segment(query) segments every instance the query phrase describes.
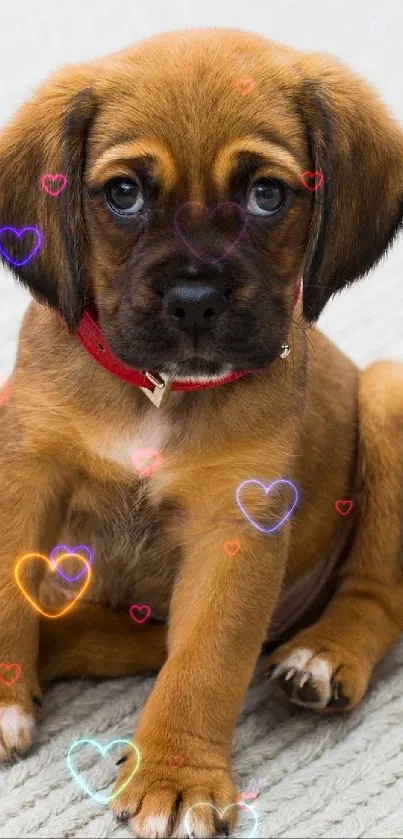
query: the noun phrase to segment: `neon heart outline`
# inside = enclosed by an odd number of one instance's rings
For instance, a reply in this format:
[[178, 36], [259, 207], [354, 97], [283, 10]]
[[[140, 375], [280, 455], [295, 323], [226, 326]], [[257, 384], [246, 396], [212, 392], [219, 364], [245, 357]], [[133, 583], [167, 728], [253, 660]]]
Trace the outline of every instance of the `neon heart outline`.
[[[214, 264], [224, 260], [237, 244], [246, 229], [247, 221], [247, 216], [242, 206], [234, 202], [221, 202], [212, 210], [210, 212], [204, 203], [197, 201], [191, 201], [184, 204], [178, 209], [175, 215], [175, 228], [178, 234], [186, 246], [196, 258], [207, 264]], [[209, 258], [205, 259], [197, 250], [195, 250], [189, 242], [187, 237], [182, 234], [178, 221], [178, 214], [186, 207], [193, 206], [196, 205], [204, 209], [207, 213], [208, 217], [210, 217], [216, 213], [219, 207], [230, 205], [235, 207], [242, 212], [244, 218], [243, 223], [243, 227], [234, 242], [227, 248], [222, 256], [218, 258]]]
[[187, 834], [189, 838], [194, 834], [190, 834], [189, 827], [188, 814], [196, 807], [203, 806], [207, 806], [216, 811], [220, 819], [222, 819], [226, 811], [234, 807], [240, 807], [245, 808], [251, 811], [255, 822], [252, 832], [247, 839], [254, 839], [256, 836], [258, 825], [258, 817], [253, 807], [245, 802], [241, 806], [239, 803], [235, 803], [228, 805], [222, 810], [209, 802], [198, 802], [190, 807], [186, 812], [184, 821]]
[[[184, 760], [183, 756], [179, 754], [174, 754], [176, 755], [171, 755], [168, 759], [168, 764], [174, 768], [178, 768], [183, 765], [184, 761]], [[181, 760], [176, 760], [178, 758]]]
[[[298, 491], [295, 485], [290, 481], [286, 479], [279, 479], [269, 484], [267, 488], [259, 479], [248, 479], [239, 485], [236, 491], [236, 499], [241, 512], [253, 527], [266, 534], [272, 533], [279, 529], [291, 515], [299, 499]], [[263, 528], [252, 519], [247, 512], [242, 504], [239, 497], [241, 490], [248, 484], [253, 484], [257, 484], [264, 489], [265, 493], [267, 497], [273, 487], [279, 484], [286, 484], [292, 487], [295, 494], [295, 499], [290, 509], [274, 527], [270, 528]]]
[[[341, 516], [345, 516], [349, 514], [352, 510], [354, 506], [353, 500], [349, 499], [340, 499], [336, 501], [334, 505], [336, 510]], [[344, 511], [340, 510], [338, 506], [340, 504], [345, 504], [350, 505], [348, 510]]]
[[[70, 603], [59, 613], [55, 615], [49, 614], [39, 607], [26, 591], [19, 578], [19, 570], [21, 563], [32, 558], [32, 557], [39, 558], [44, 561], [50, 566], [52, 573], [56, 572], [56, 566], [66, 555], [59, 557], [53, 565], [49, 558], [44, 555], [37, 553], [29, 553], [31, 554], [24, 555], [17, 563], [14, 570], [15, 579], [20, 590], [28, 601], [36, 610], [40, 614], [45, 617], [52, 619], [60, 618], [70, 610], [87, 589], [91, 579], [91, 569], [87, 561], [82, 556], [76, 555], [79, 559], [83, 561], [87, 567], [88, 571], [88, 577], [82, 589]], [[74, 556], [71, 554], [67, 554], [68, 557]]]
[[[231, 557], [236, 556], [236, 555], [239, 551], [241, 548], [240, 544], [238, 540], [228, 540], [224, 543], [223, 548], [226, 554]], [[227, 550], [226, 546], [230, 545], [235, 544], [238, 546], [235, 552], [230, 552], [232, 551]]]
[[[234, 87], [236, 91], [239, 95], [243, 96], [247, 95], [253, 91], [256, 85], [255, 80], [251, 77], [243, 77], [238, 79], [234, 83]], [[240, 89], [246, 81], [250, 85], [246, 88]]]
[[[66, 759], [69, 770], [74, 780], [83, 791], [99, 803], [107, 804], [125, 789], [138, 769], [141, 761], [141, 756], [138, 748], [130, 741], [123, 739], [118, 739], [112, 741], [104, 747], [95, 740], [86, 738], [76, 741], [71, 745]], [[94, 793], [89, 789], [84, 780], [79, 777], [81, 773], [77, 773], [71, 763], [71, 752], [77, 746], [85, 743], [89, 743], [95, 746], [101, 753], [104, 759], [107, 751], [116, 743], [122, 743], [131, 746], [137, 757], [137, 763], [134, 769], [124, 783], [111, 796], [99, 798], [99, 793]]]
[[[78, 549], [83, 549], [87, 553], [88, 557], [88, 562], [90, 566], [93, 561], [93, 556], [92, 552], [89, 547], [82, 545], [75, 546], [75, 547], [72, 551], [68, 546], [62, 545], [57, 545], [52, 550], [50, 554], [50, 561], [52, 565], [55, 565], [53, 558], [54, 553], [61, 549], [65, 549], [66, 553], [62, 556], [77, 556], [77, 553]], [[74, 576], [67, 575], [60, 569], [56, 567], [56, 571], [66, 582], [71, 583], [81, 578], [85, 572], [86, 569], [84, 568]]]
[[[131, 456], [131, 461], [135, 470], [143, 477], [148, 477], [154, 475], [161, 465], [162, 459], [160, 452], [156, 449], [140, 448], [142, 449], [135, 449]], [[149, 460], [155, 459], [155, 465], [151, 461], [151, 466], [148, 466], [145, 470], [136, 464], [136, 456], [148, 455]], [[145, 462], [148, 458], [144, 457]]]
[[[307, 170], [300, 175], [300, 179], [305, 188], [312, 192], [316, 191], [322, 185], [324, 180], [324, 176], [322, 172], [319, 171], [311, 172]], [[309, 186], [304, 178], [308, 174], [311, 178], [315, 178], [317, 175], [321, 176], [319, 182], [313, 186]]]
[[[0, 662], [0, 682], [5, 686], [10, 686], [14, 684], [18, 680], [22, 673], [21, 666], [17, 663], [13, 663], [7, 664], [4, 662]], [[9, 682], [4, 681], [1, 672], [3, 667], [6, 670], [10, 670], [10, 668], [17, 668], [18, 672], [14, 679]]]
[[[57, 173], [53, 175], [49, 173], [45, 173], [45, 174], [41, 176], [40, 183], [43, 190], [52, 197], [56, 197], [64, 190], [67, 185], [67, 179], [65, 175], [61, 173]], [[45, 182], [47, 178], [54, 181], [55, 180], [61, 178], [63, 182], [61, 187], [55, 192], [52, 192], [47, 186]]]
[[42, 243], [42, 236], [39, 230], [34, 227], [26, 227], [19, 229], [9, 226], [0, 228], [0, 236], [5, 231], [11, 231], [20, 239], [23, 234], [28, 231], [34, 232], [38, 238], [38, 242], [33, 250], [26, 258], [21, 261], [14, 260], [11, 256], [8, 255], [4, 248], [0, 242], [0, 251], [6, 260], [16, 267], [21, 267], [27, 263], [36, 254]]
[[[146, 604], [132, 604], [129, 609], [129, 614], [131, 618], [136, 624], [141, 625], [146, 622], [147, 619], [151, 616], [152, 612], [151, 607]], [[139, 620], [132, 615], [132, 609], [144, 609], [148, 610], [147, 615], [141, 620]]]

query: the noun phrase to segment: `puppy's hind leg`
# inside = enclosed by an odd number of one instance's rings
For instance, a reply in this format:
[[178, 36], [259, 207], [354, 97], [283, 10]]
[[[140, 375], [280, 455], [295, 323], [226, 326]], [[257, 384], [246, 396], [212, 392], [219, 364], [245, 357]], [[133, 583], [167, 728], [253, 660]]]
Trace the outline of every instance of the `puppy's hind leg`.
[[340, 573], [338, 589], [319, 621], [296, 635], [287, 643], [277, 648], [270, 658], [269, 676], [294, 703], [326, 711], [348, 710], [358, 704], [365, 693], [374, 667], [397, 639], [403, 627], [403, 365], [381, 361], [369, 367], [360, 377], [360, 445], [364, 485], [364, 498], [356, 538], [347, 562]]
[[114, 612], [100, 606], [88, 604], [79, 604], [76, 609], [67, 615], [60, 621], [42, 621], [40, 629], [39, 673], [40, 681], [50, 681], [63, 677], [109, 678], [159, 670], [166, 658], [166, 629], [164, 625], [151, 623], [136, 627], [131, 620], [128, 612]]

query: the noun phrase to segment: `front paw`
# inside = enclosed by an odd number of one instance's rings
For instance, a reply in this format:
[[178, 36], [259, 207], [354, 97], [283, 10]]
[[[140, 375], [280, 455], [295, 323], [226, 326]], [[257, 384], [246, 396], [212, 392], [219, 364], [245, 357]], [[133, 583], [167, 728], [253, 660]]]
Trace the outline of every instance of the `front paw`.
[[[20, 680], [18, 671], [12, 671], [11, 666], [3, 664], [0, 668], [0, 762], [9, 761], [23, 754], [29, 750], [32, 744], [36, 727], [33, 701], [40, 703], [40, 691], [37, 683], [34, 679], [30, 689], [25, 682], [23, 673]], [[14, 678], [17, 672], [18, 679]]]
[[193, 752], [176, 742], [174, 753], [166, 753], [161, 739], [159, 747], [140, 746], [141, 756], [140, 767], [128, 784], [124, 786], [133, 771], [136, 758], [131, 754], [122, 766], [115, 787], [116, 793], [111, 805], [119, 819], [128, 820], [135, 836], [150, 839], [154, 837], [211, 837], [224, 830], [227, 834], [234, 828], [237, 816], [236, 793], [229, 768], [225, 760], [213, 754], [208, 758], [203, 749], [203, 758], [200, 760], [200, 750], [195, 743]]
[[23, 754], [28, 751], [32, 744], [35, 731], [35, 718], [32, 705], [28, 710], [24, 702], [24, 707], [17, 703], [15, 704], [0, 704], [0, 761], [8, 761]]

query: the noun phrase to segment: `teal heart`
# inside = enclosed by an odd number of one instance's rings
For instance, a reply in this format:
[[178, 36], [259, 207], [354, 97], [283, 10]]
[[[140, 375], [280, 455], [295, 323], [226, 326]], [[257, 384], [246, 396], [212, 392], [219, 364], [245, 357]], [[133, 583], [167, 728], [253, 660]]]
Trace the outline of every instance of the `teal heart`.
[[[70, 772], [78, 786], [88, 795], [96, 801], [100, 803], [107, 804], [112, 800], [126, 788], [137, 771], [141, 759], [139, 750], [132, 742], [124, 739], [119, 739], [112, 741], [104, 747], [95, 740], [89, 739], [82, 739], [74, 742], [70, 747], [67, 757], [67, 764]], [[130, 775], [120, 787], [111, 796], [106, 796], [101, 793], [94, 793], [88, 786], [84, 778], [81, 777], [72, 764], [72, 752], [78, 747], [84, 744], [89, 744], [94, 748], [101, 752], [103, 758], [106, 754], [115, 744], [123, 744], [132, 748], [136, 755], [137, 759], [136, 765]]]

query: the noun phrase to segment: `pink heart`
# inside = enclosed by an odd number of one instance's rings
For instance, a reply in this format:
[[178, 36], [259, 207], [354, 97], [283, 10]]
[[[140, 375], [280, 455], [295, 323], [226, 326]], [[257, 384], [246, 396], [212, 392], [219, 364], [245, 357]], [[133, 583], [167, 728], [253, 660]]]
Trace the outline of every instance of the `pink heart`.
[[338, 513], [343, 516], [347, 516], [352, 510], [354, 505], [352, 500], [339, 500], [335, 502], [335, 507]]
[[[67, 184], [67, 179], [65, 175], [60, 173], [54, 175], [47, 173], [41, 177], [41, 185], [42, 189], [48, 193], [51, 197], [57, 197], [65, 188]], [[48, 187], [48, 182], [56, 183], [60, 183], [60, 186], [53, 190], [49, 185]]]
[[153, 476], [161, 464], [161, 455], [157, 449], [137, 449], [132, 454], [132, 462], [135, 469], [144, 477]]
[[[305, 171], [299, 176], [304, 186], [310, 191], [315, 191], [322, 185], [324, 178], [322, 172], [316, 171], [315, 172]], [[313, 185], [308, 184], [308, 179], [310, 179], [313, 181]]]
[[129, 608], [129, 613], [132, 619], [138, 624], [142, 624], [150, 617], [152, 609], [147, 605], [140, 605], [134, 604]]
[[[217, 263], [224, 259], [234, 248], [240, 239], [245, 229], [247, 218], [244, 209], [239, 205], [234, 202], [223, 202], [217, 205], [214, 209], [209, 211], [201, 202], [196, 201], [192, 201], [181, 206], [177, 212], [175, 218], [175, 227], [180, 237], [194, 256], [206, 263]], [[194, 246], [191, 238], [183, 229], [183, 215], [186, 209], [197, 205], [207, 217], [207, 221], [211, 221], [214, 216], [220, 211], [220, 208], [229, 207], [233, 207], [236, 211], [242, 215], [243, 220], [241, 230], [235, 233], [233, 240], [229, 245], [226, 245], [224, 251], [221, 256], [210, 257], [201, 254]]]

